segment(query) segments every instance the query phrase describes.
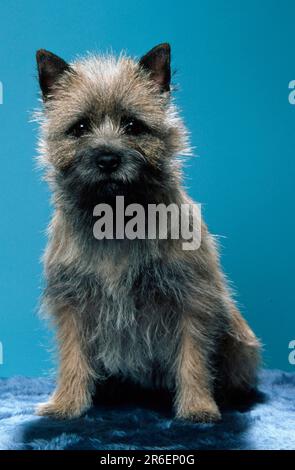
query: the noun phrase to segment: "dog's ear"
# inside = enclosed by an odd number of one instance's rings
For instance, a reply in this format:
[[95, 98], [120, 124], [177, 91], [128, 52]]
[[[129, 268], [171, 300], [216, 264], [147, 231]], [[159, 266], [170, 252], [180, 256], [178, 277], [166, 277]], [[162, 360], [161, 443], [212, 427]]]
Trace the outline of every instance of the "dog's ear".
[[170, 65], [170, 46], [168, 43], [164, 43], [157, 46], [152, 49], [140, 59], [139, 63], [142, 68], [146, 70], [150, 73], [150, 77], [157, 83], [162, 91], [169, 91], [170, 89], [171, 72]]
[[70, 69], [70, 67], [64, 60], [52, 53], [43, 49], [37, 50], [36, 57], [38, 70], [39, 82], [43, 97], [44, 101], [48, 99], [52, 94], [54, 90], [54, 86], [57, 80], [65, 71]]

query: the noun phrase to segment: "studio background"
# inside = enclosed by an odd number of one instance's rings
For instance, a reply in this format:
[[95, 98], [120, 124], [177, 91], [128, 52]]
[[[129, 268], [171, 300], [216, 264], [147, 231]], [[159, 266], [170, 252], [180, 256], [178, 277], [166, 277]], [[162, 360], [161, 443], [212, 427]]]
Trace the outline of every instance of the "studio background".
[[0, 376], [22, 375], [35, 376], [47, 373], [53, 363], [48, 349], [51, 336], [36, 314], [42, 281], [42, 267], [39, 260], [46, 244], [45, 229], [50, 217], [49, 193], [35, 168], [37, 125], [29, 122], [32, 111], [38, 106], [39, 91], [36, 76], [35, 51], [40, 48], [48, 49], [69, 61], [90, 51], [119, 53], [123, 49], [133, 56], [139, 57], [160, 42], [169, 41], [172, 47], [173, 66], [176, 72], [173, 80], [178, 89], [175, 96], [189, 129], [197, 157], [187, 161], [185, 168], [186, 182], [190, 195], [203, 204], [203, 214], [212, 233], [220, 235], [223, 268], [233, 282], [242, 311], [265, 346], [264, 359], [266, 367], [295, 370], [288, 362], [289, 342], [295, 338], [294, 291], [294, 179], [295, 175], [294, 144], [295, 108], [288, 100], [288, 83], [295, 78], [294, 41], [295, 2], [286, 0], [231, 0], [185, 1], [176, 4], [170, 1], [100, 1], [0, 1], [0, 80], [3, 86], [3, 102], [0, 106], [1, 191], [0, 272], [0, 341], [3, 347], [3, 363], [0, 367]]

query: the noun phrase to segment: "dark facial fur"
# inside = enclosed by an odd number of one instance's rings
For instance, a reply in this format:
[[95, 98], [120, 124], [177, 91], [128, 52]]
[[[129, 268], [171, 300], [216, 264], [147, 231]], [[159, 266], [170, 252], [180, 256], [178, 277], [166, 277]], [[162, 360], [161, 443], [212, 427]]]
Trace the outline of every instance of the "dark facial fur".
[[255, 386], [260, 344], [238, 311], [220, 266], [216, 245], [203, 222], [201, 247], [194, 251], [182, 251], [181, 240], [137, 240], [119, 243], [115, 240], [93, 242], [93, 207], [102, 201], [114, 205], [115, 195], [125, 195], [126, 202], [179, 204], [191, 202], [182, 187], [179, 156], [189, 153], [187, 134], [171, 98], [170, 46], [163, 44], [153, 49], [137, 62], [123, 55], [119, 58], [90, 56], [83, 60], [69, 64], [51, 53], [41, 50], [37, 55], [39, 77], [45, 109], [39, 114], [41, 126], [40, 159], [53, 192], [54, 213], [49, 230], [50, 237], [44, 260], [47, 285], [44, 296], [44, 308], [51, 316], [56, 326], [60, 358], [58, 385], [51, 401], [40, 408], [40, 413], [64, 418], [78, 416], [90, 406], [95, 382], [110, 376], [122, 376], [146, 387], [162, 386], [169, 389], [174, 398], [176, 412], [179, 417], [209, 422], [221, 417], [214, 396], [217, 388], [227, 395], [233, 390], [244, 391]]

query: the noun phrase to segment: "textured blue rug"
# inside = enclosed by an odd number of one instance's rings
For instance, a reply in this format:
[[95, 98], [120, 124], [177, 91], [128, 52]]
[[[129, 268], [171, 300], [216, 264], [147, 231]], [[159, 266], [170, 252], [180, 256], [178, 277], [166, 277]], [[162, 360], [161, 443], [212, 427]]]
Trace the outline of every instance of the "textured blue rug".
[[105, 450], [118, 449], [269, 449], [295, 449], [295, 374], [290, 374], [279, 371], [264, 371], [261, 375], [260, 389], [265, 395], [265, 401], [258, 403], [246, 411], [224, 411], [222, 422], [214, 425], [201, 425], [174, 420], [171, 412], [161, 408], [153, 409], [136, 405], [125, 404], [109, 405], [98, 405], [80, 419], [64, 422], [34, 416], [34, 408], [37, 403], [45, 401], [53, 388], [53, 381], [44, 378], [34, 379], [19, 377], [0, 380], [0, 449], [60, 449], [101, 449]]

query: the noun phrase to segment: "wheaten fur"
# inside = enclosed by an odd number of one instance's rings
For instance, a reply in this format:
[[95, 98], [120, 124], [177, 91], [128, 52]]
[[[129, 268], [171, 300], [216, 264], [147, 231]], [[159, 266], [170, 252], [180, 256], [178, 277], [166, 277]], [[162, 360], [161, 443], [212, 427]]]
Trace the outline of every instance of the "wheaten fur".
[[[56, 63], [59, 69], [48, 93], [46, 78], [47, 68], [55, 65], [56, 58], [43, 51], [39, 51], [38, 62], [44, 106], [38, 117], [40, 123], [39, 160], [53, 193], [54, 212], [49, 229], [49, 240], [44, 259], [46, 283], [42, 308], [55, 322], [60, 358], [60, 366], [56, 391], [48, 404], [39, 407], [39, 414], [67, 418], [78, 416], [90, 407], [95, 384], [113, 375], [129, 379], [144, 387], [166, 387], [175, 398], [175, 409], [177, 417], [206, 422], [218, 420], [221, 415], [215, 400], [216, 390], [245, 392], [255, 387], [259, 357], [259, 342], [239, 312], [220, 266], [216, 241], [203, 222], [201, 247], [194, 251], [183, 251], [182, 240], [95, 240], [92, 231], [94, 221], [92, 213], [95, 204], [107, 201], [113, 205], [115, 195], [124, 195], [127, 201], [138, 202], [145, 206], [149, 203], [180, 203], [191, 202], [181, 183], [181, 157], [190, 154], [188, 134], [175, 106], [169, 89], [167, 64], [170, 50], [167, 44], [151, 51], [149, 66], [123, 55], [119, 57], [89, 56], [62, 68], [65, 63]], [[122, 164], [109, 181], [94, 167], [93, 153], [98, 149], [121, 155]], [[145, 124], [148, 131], [136, 136], [125, 134], [121, 124], [122, 115], [133, 116]], [[77, 139], [68, 136], [68, 130], [86, 115], [92, 126], [88, 133]], [[166, 82], [161, 84], [162, 75], [161, 60], [166, 68]], [[159, 68], [154, 70], [153, 59]]]

